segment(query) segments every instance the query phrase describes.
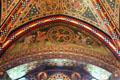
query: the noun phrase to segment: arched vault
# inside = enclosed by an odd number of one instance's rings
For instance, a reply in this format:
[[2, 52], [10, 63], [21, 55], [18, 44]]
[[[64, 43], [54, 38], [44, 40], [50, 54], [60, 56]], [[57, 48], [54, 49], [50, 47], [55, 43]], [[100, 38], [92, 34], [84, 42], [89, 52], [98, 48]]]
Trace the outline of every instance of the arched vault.
[[[119, 7], [120, 1], [118, 0], [1, 0], [0, 5], [1, 3], [0, 26], [0, 78], [7, 70], [20, 65], [32, 62], [37, 61], [41, 63], [39, 60], [44, 61], [46, 58], [48, 63], [50, 59], [56, 60], [57, 59], [68, 59], [68, 63], [70, 63], [70, 59], [71, 60], [79, 62], [85, 62], [85, 64], [92, 64], [102, 68], [112, 73], [111, 77], [115, 80], [119, 80], [120, 70], [120, 62], [119, 64], [120, 56], [120, 43], [119, 36], [120, 38], [119, 27], [119, 23], [120, 23], [119, 19], [120, 11]], [[75, 72], [72, 76], [72, 79], [77, 79], [73, 76], [77, 76], [77, 78], [82, 78], [79, 74]], [[41, 75], [44, 75], [47, 80], [47, 73], [41, 72], [39, 76], [40, 80], [41, 79]], [[54, 74], [57, 75], [62, 75], [64, 74]], [[55, 63], [50, 63], [53, 64]]]

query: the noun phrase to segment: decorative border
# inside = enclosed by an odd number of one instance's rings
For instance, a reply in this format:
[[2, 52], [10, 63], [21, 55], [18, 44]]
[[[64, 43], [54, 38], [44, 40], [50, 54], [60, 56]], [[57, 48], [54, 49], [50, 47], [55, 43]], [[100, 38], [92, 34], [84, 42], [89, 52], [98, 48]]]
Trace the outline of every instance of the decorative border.
[[[78, 54], [70, 53], [72, 55], [69, 56], [68, 52], [64, 53], [65, 52], [60, 52], [58, 55], [58, 52], [53, 52], [55, 53], [50, 52], [52, 53], [46, 52], [44, 54], [42, 53], [37, 53], [37, 55], [34, 55], [25, 57], [19, 58], [15, 60], [11, 60], [10, 62], [3, 65], [2, 65], [0, 69], [3, 74], [6, 73], [5, 71], [14, 67], [18, 66], [22, 64], [28, 63], [33, 61], [37, 61], [50, 59], [68, 59], [73, 60], [79, 62], [83, 62], [87, 64], [92, 64], [102, 68], [112, 73], [112, 77], [116, 79], [112, 79], [115, 80], [120, 80], [115, 78], [119, 78], [120, 72], [119, 68], [117, 69], [113, 66], [108, 65], [108, 64], [101, 61], [100, 63], [99, 60], [94, 61], [95, 59], [94, 58], [86, 59], [90, 57], [86, 56], [83, 56]], [[63, 57], [64, 55], [64, 58]], [[118, 76], [115, 76], [116, 75]]]
[[[120, 33], [118, 29], [117, 30], [115, 26], [112, 22], [111, 19], [110, 19], [108, 14], [106, 14], [106, 10], [104, 6], [101, 1], [102, 0], [91, 0], [92, 3], [97, 10], [98, 14], [100, 15], [102, 19], [106, 24], [105, 24], [108, 29], [113, 41], [115, 45], [118, 49], [116, 51], [117, 54], [120, 55], [120, 44], [119, 35]], [[28, 4], [28, 3], [32, 1], [33, 0], [28, 0], [28, 1], [26, 4], [26, 0], [21, 0], [17, 6], [16, 4], [16, 7], [14, 11], [12, 13], [11, 11], [11, 16], [9, 16], [9, 17], [6, 21], [1, 27], [1, 33], [2, 31], [4, 35], [5, 34], [10, 31], [12, 31], [10, 29], [6, 32], [4, 34], [4, 29], [6, 28], [8, 24], [12, 24], [13, 26], [14, 22], [14, 21], [12, 22], [11, 23], [11, 19], [15, 17], [15, 21], [17, 20], [17, 19], [20, 15], [21, 13], [22, 15], [22, 11], [26, 8], [24, 5]], [[16, 18], [15, 16], [16, 16], [16, 12], [19, 12], [19, 15], [18, 13]], [[2, 41], [4, 42], [3, 39]]]
[[23, 35], [27, 32], [33, 29], [42, 25], [54, 22], [64, 22], [70, 24], [72, 24], [81, 28], [89, 32], [93, 35], [95, 36], [100, 40], [106, 45], [107, 45], [108, 49], [109, 47], [110, 49], [114, 54], [117, 58], [118, 59], [120, 60], [120, 55], [119, 51], [116, 47], [111, 39], [104, 33], [98, 29], [89, 24], [84, 22], [71, 17], [65, 16], [61, 15], [63, 16], [56, 15], [58, 16], [53, 16], [42, 18], [27, 24], [23, 26], [16, 30], [8, 36], [5, 42], [0, 48], [1, 52], [0, 53], [1, 55], [9, 46], [11, 44], [18, 38], [22, 35]]
[[15, 60], [11, 60], [8, 62], [0, 66], [0, 71], [4, 71], [3, 72], [17, 66], [27, 63], [34, 61], [44, 60], [49, 59], [67, 59], [74, 60], [78, 62], [84, 62], [88, 64], [92, 64], [102, 68], [108, 71], [113, 73], [117, 71], [118, 71], [119, 68], [108, 64], [105, 62], [94, 59], [96, 58], [90, 57], [89, 56], [82, 54], [74, 53], [67, 51], [69, 52], [59, 52], [59, 53], [54, 51], [52, 52], [45, 52], [33, 53], [36, 55], [32, 55], [32, 54], [28, 56], [23, 56], [22, 58], [20, 57]]
[[[117, 48], [119, 48], [116, 50], [116, 52], [120, 56], [120, 40], [119, 40], [119, 37], [120, 37], [120, 32], [119, 32], [119, 29], [118, 30], [114, 23], [113, 23], [113, 21], [111, 21], [111, 18], [109, 16], [111, 16], [107, 12], [104, 6], [104, 5], [101, 0], [97, 0], [97, 2], [100, 6], [101, 10], [99, 11], [99, 10], [97, 10], [99, 14], [100, 14], [103, 20], [106, 22], [106, 26], [108, 29], [114, 43], [115, 43]], [[91, 0], [94, 5], [95, 6], [94, 2]], [[104, 15], [103, 17], [102, 15]], [[105, 17], [104, 17], [105, 16]]]
[[[9, 62], [14, 61], [16, 64], [18, 63], [18, 60], [17, 63], [16, 62], [17, 59], [21, 59], [19, 61], [22, 61], [22, 59], [24, 63], [23, 57], [24, 58], [29, 61], [31, 61], [27, 58], [29, 57], [30, 58], [36, 57], [35, 60], [37, 57], [37, 55], [38, 57], [40, 53], [42, 56], [48, 55], [47, 56], [49, 57], [48, 60], [50, 57], [50, 55], [53, 54], [57, 57], [58, 55], [63, 54], [70, 55], [68, 56], [61, 56], [61, 58], [67, 58], [71, 56], [74, 58], [78, 57], [79, 59], [85, 57], [87, 58], [84, 58], [88, 61], [89, 61], [91, 60], [89, 59], [94, 59], [90, 61], [93, 62], [92, 64], [96, 64], [96, 65], [100, 63], [103, 64], [100, 66], [103, 66], [104, 63], [110, 67], [108, 69], [111, 70], [110, 68], [111, 65], [111, 67], [115, 67], [115, 69], [120, 68], [119, 64], [117, 64], [118, 60], [117, 62], [116, 60], [113, 55], [113, 57], [111, 56], [105, 56], [98, 52], [92, 50], [81, 48], [75, 47], [59, 46], [55, 47], [57, 46], [54, 46], [50, 47], [35, 47], [30, 49], [18, 51], [14, 53], [12, 54], [14, 55], [9, 56], [9, 54], [1, 58], [0, 67], [0, 69], [4, 67], [5, 67], [6, 63], [7, 65], [11, 64], [13, 64]], [[97, 63], [94, 61], [98, 61]], [[14, 67], [15, 65], [15, 64], [13, 65]], [[112, 71], [114, 71], [113, 69]], [[16, 55], [17, 54], [19, 55]]]

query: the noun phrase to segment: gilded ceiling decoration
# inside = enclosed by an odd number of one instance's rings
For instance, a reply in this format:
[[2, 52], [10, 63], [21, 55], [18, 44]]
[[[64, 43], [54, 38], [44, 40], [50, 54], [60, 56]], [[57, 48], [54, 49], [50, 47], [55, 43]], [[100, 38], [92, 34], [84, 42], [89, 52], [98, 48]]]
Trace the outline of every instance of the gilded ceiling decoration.
[[119, 8], [120, 2], [119, 0], [101, 0], [101, 2], [103, 5], [104, 7], [105, 5], [105, 10], [107, 10], [107, 13], [109, 18], [114, 25], [119, 29], [120, 24], [119, 20], [120, 22], [119, 18], [120, 14]]
[[[53, 28], [52, 28], [47, 32], [48, 38], [51, 42], [63, 43], [64, 44], [69, 43], [75, 38], [75, 34], [74, 33], [71, 29], [61, 26], [57, 26]], [[39, 32], [39, 34], [40, 34], [40, 33]]]
[[117, 0], [106, 0], [108, 3], [110, 7], [113, 11], [114, 13], [115, 8], [115, 4]]
[[[119, 48], [120, 44], [119, 39], [119, 32], [117, 27], [119, 27], [119, 9], [118, 4], [119, 6], [119, 1], [117, 0], [109, 0], [101, 1], [103, 0], [98, 1], [94, 0], [57, 0], [36, 0], [1, 0], [1, 35], [0, 40], [2, 48], [5, 42], [9, 34], [9, 33], [14, 32], [12, 31], [16, 29], [20, 26], [26, 23], [34, 20], [40, 18], [52, 15], [56, 15], [60, 14], [64, 15], [71, 16], [84, 21], [91, 24], [92, 25], [108, 34], [113, 40], [114, 43], [118, 49], [117, 49], [119, 54]], [[105, 5], [103, 4], [104, 2], [105, 4]], [[111, 13], [108, 13], [109, 12]], [[115, 18], [112, 18], [113, 17]]]
[[48, 80], [54, 80], [58, 79], [59, 80], [59, 79], [66, 80], [71, 80], [69, 77], [64, 74], [58, 73], [56, 74], [54, 74], [51, 76], [50, 77]]
[[31, 79], [36, 80], [94, 80], [119, 80], [120, 78], [120, 34], [119, 30], [120, 26], [120, 0], [1, 0], [0, 4], [0, 10], [1, 8], [0, 15], [0, 79], [9, 80], [27, 80]]
[[20, 0], [1, 0], [1, 17], [0, 24], [4, 23], [5, 19], [6, 21], [8, 16], [9, 17], [10, 16], [12, 11], [15, 9], [16, 5], [18, 5], [19, 1]]
[[114, 41], [113, 43], [110, 37], [109, 37], [104, 33], [100, 31], [94, 27], [85, 23], [85, 22], [77, 20], [77, 19], [72, 18], [65, 16], [50, 16], [52, 17], [48, 17], [40, 19], [30, 23], [29, 25], [29, 23], [26, 25], [22, 27], [16, 31], [14, 31], [14, 33], [9, 34], [9, 36], [10, 37], [6, 38], [6, 43], [3, 44], [3, 47], [0, 48], [2, 50], [1, 52], [2, 54], [4, 50], [5, 51], [6, 48], [15, 40], [24, 33], [32, 29], [33, 28], [34, 28], [38, 27], [47, 23], [56, 22], [60, 22], [58, 21], [68, 23], [75, 25], [77, 25], [77, 26], [82, 28], [86, 30], [91, 33], [104, 42], [104, 44], [106, 44], [112, 51], [119, 60], [119, 51], [115, 45], [114, 46]]
[[[92, 33], [87, 32], [81, 28], [73, 25], [62, 22], [56, 22], [54, 23], [50, 23], [42, 25], [39, 27], [32, 30], [25, 34], [12, 44], [6, 51], [2, 56], [0, 59], [0, 71], [4, 72], [7, 70], [25, 63], [28, 63], [34, 61], [46, 59], [51, 59], [55, 58], [60, 59], [68, 59], [73, 60], [80, 61], [93, 64], [111, 72], [113, 75], [113, 76], [118, 75], [120, 74], [119, 71], [120, 65], [119, 61], [115, 58], [113, 54], [101, 41], [91, 34]], [[54, 75], [63, 75], [61, 74], [55, 74], [48, 78], [48, 80], [52, 80], [50, 79], [53, 78]], [[59, 76], [58, 79], [60, 78], [61, 80], [61, 77]], [[9, 38], [12, 39], [13, 39], [13, 37]], [[65, 77], [66, 75], [63, 74]], [[65, 78], [69, 79], [68, 77]], [[117, 78], [119, 76], [115, 77]], [[55, 79], [57, 79], [56, 77]]]

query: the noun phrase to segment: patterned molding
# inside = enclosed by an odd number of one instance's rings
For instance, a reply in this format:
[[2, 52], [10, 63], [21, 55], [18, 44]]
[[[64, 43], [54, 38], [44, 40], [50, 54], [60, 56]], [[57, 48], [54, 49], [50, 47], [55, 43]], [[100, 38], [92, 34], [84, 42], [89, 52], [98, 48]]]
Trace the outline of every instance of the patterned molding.
[[[28, 24], [24, 26], [18, 30], [16, 31], [8, 37], [6, 41], [2, 46], [3, 50], [1, 51], [1, 55], [5, 49], [6, 50], [7, 47], [21, 35], [28, 31], [32, 29], [41, 26], [39, 25], [44, 25], [44, 24], [53, 22], [56, 21], [54, 22], [58, 21], [59, 23], [59, 21], [69, 23], [77, 26], [84, 29], [85, 30], [86, 30], [91, 33], [99, 39], [105, 43], [103, 44], [106, 44], [112, 51], [116, 56], [119, 60], [120, 58], [120, 56], [118, 48], [116, 48], [116, 47], [110, 38], [104, 34], [104, 33], [97, 29], [92, 26], [89, 25], [85, 23], [75, 19], [69, 18], [71, 17], [59, 16], [55, 16], [53, 17], [45, 18], [35, 21], [32, 23]], [[28, 26], [31, 28], [25, 31], [24, 32], [24, 28], [28, 27]], [[13, 37], [11, 41], [10, 38], [10, 37], [14, 36], [15, 34], [16, 36], [14, 39]], [[53, 21], [54, 20], [51, 18], [57, 19]], [[42, 20], [42, 24], [41, 22]]]

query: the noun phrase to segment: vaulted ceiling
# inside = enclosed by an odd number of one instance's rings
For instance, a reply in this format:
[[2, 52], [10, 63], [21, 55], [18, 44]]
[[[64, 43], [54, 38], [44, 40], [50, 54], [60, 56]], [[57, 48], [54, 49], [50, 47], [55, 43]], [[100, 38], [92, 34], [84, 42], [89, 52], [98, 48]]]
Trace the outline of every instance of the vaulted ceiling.
[[[40, 17], [50, 16], [51, 15], [62, 14], [72, 16], [85, 21], [93, 25], [107, 33], [109, 36], [110, 34], [109, 28], [106, 28], [111, 25], [112, 22], [112, 26], [116, 27], [118, 30], [119, 26], [119, 0], [102, 0], [98, 1], [94, 0], [82, 0], [78, 1], [72, 0], [48, 0], [50, 1], [44, 0], [2, 0], [1, 2], [2, 6], [1, 13], [1, 26], [3, 26], [6, 22], [8, 26], [8, 21], [10, 21], [9, 24], [10, 22], [9, 26], [16, 28], [21, 25], [32, 20], [36, 19]], [[14, 24], [14, 25], [12, 24], [13, 22]]]
[[[70, 56], [66, 56], [70, 59], [80, 60], [84, 62], [84, 61], [89, 63], [94, 64], [110, 71], [111, 72], [115, 73], [119, 71], [120, 65], [119, 61], [120, 59], [120, 9], [120, 0], [1, 0], [0, 3], [1, 5], [0, 10], [1, 8], [0, 15], [0, 56], [1, 54], [0, 63], [0, 70], [5, 70], [8, 68], [12, 68], [13, 66], [17, 66], [21, 64], [22, 59], [21, 56], [28, 56], [28, 60], [31, 61], [33, 60], [29, 58], [28, 54], [34, 58], [32, 59], [36, 59], [37, 58], [33, 55], [29, 54], [31, 52], [30, 51], [36, 55], [42, 56], [40, 59], [44, 58], [44, 56], [47, 56], [47, 58], [61, 58], [61, 57], [65, 58], [66, 55], [68, 55], [66, 52], [70, 52], [72, 49], [74, 54], [70, 53], [75, 57]], [[66, 53], [59, 53], [62, 55], [57, 55], [53, 56], [50, 52], [51, 48], [50, 46], [52, 46], [53, 51], [55, 51], [55, 52], [60, 49]], [[7, 66], [8, 62], [13, 59], [15, 59], [19, 60], [18, 63], [14, 64], [15, 65]], [[66, 36], [66, 32], [68, 35], [69, 35], [63, 47], [63, 43], [61, 47], [61, 42], [65, 42], [60, 38]], [[33, 40], [32, 45], [29, 45], [29, 41], [31, 39]], [[45, 53], [43, 56], [39, 51], [39, 50], [43, 51]], [[60, 30], [66, 31], [65, 32], [65, 34], [61, 34]], [[76, 58], [76, 54], [77, 55], [82, 58]], [[86, 59], [86, 55], [90, 56]], [[49, 50], [47, 54], [46, 49]], [[77, 54], [77, 50], [79, 54], [80, 52], [80, 55]], [[46, 47], [44, 48], [40, 48], [44, 46]], [[34, 49], [38, 49], [35, 52]], [[10, 62], [11, 65], [14, 62]], [[60, 43], [60, 44], [55, 42], [60, 42]], [[34, 41], [33, 38], [34, 38], [36, 39]], [[55, 38], [59, 38], [55, 40]], [[104, 66], [107, 65], [107, 67]], [[28, 34], [26, 33], [29, 32]], [[14, 63], [16, 62], [15, 60]], [[96, 63], [101, 63], [99, 64]]]
[[71, 0], [73, 1], [69, 0], [1, 0], [1, 23], [0, 21], [1, 27], [1, 34], [0, 38], [1, 48], [4, 48], [6, 43], [7, 38], [10, 34], [11, 33], [17, 29], [21, 27], [20, 26], [25, 24], [31, 21], [33, 21], [39, 18], [41, 18], [53, 15], [64, 15], [78, 19], [83, 21], [97, 28], [105, 33], [110, 37], [116, 48], [115, 48], [117, 56], [118, 57], [120, 56], [120, 52], [119, 51], [120, 47], [119, 34], [119, 22], [120, 24], [119, 15], [119, 7], [120, 1], [118, 0]]

